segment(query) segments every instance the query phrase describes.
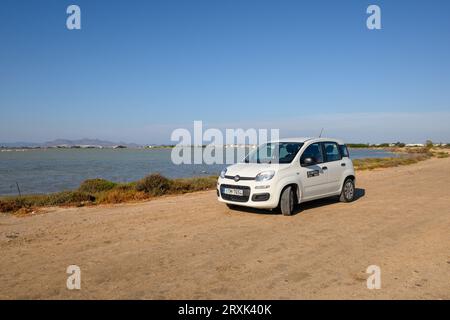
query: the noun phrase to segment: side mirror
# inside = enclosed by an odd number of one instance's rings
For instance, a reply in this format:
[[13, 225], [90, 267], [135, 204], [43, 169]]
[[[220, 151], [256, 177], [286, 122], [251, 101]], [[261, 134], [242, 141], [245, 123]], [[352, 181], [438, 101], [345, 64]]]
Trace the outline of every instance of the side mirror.
[[314, 159], [310, 157], [306, 158], [303, 161], [303, 165], [307, 166], [314, 165], [315, 163]]

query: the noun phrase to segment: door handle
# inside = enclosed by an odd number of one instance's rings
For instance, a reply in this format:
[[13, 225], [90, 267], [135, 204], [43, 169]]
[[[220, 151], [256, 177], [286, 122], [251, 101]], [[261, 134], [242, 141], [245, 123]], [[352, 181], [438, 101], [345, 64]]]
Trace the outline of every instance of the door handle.
[[323, 169], [321, 170], [325, 170], [329, 169], [325, 166], [321, 168]]
[[341, 166], [344, 167], [347, 165], [345, 163], [341, 163]]

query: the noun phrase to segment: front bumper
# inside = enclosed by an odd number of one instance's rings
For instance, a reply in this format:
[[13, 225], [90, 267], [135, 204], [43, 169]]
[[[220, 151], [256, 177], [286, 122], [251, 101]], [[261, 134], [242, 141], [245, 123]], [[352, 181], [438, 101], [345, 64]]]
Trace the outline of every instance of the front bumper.
[[[257, 182], [253, 180], [246, 180], [235, 182], [234, 180], [230, 179], [219, 178], [217, 184], [217, 192], [218, 200], [225, 203], [249, 207], [267, 209], [272, 209], [278, 207], [278, 197], [275, 193], [271, 185], [267, 181], [263, 182]], [[224, 188], [243, 189], [243, 196], [228, 195], [224, 193]]]

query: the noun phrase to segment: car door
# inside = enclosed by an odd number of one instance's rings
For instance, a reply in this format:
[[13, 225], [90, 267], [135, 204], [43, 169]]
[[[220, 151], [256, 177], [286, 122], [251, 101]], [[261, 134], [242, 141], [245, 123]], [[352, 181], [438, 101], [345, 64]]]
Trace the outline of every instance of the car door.
[[[327, 186], [328, 180], [327, 175], [327, 171], [322, 168], [324, 160], [323, 150], [320, 143], [312, 143], [306, 148], [300, 158], [300, 172], [299, 174], [303, 192], [302, 196], [302, 200], [307, 200], [315, 198], [318, 198], [327, 193]], [[307, 158], [311, 158], [316, 162], [311, 165], [306, 165], [303, 161]]]
[[342, 174], [345, 169], [345, 164], [342, 160], [342, 157], [339, 146], [336, 142], [322, 142], [325, 161], [324, 162], [323, 168], [327, 170], [328, 185], [327, 187], [328, 193], [337, 193], [340, 191]]

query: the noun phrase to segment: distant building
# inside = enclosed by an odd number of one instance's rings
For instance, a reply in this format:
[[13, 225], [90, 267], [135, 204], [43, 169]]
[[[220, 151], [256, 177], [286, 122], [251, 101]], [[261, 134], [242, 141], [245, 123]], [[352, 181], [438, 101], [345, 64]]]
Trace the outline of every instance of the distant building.
[[424, 147], [424, 144], [418, 143], [414, 144], [408, 144], [404, 145], [407, 147]]

